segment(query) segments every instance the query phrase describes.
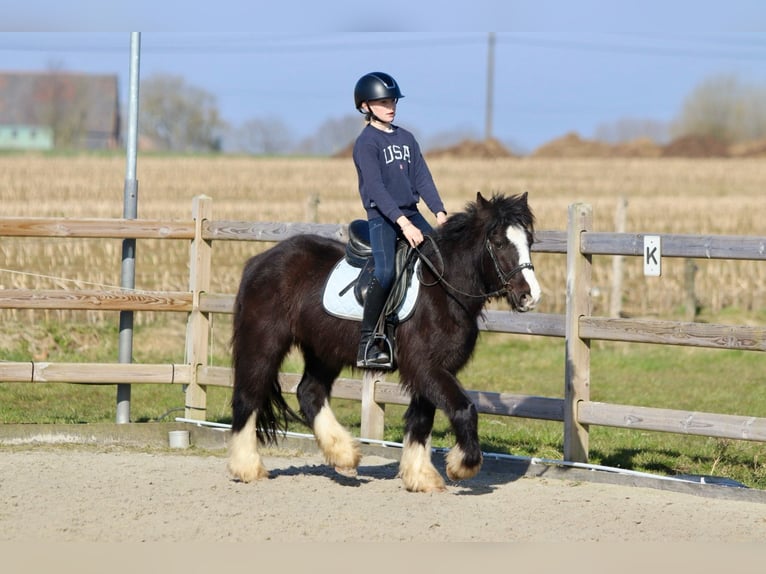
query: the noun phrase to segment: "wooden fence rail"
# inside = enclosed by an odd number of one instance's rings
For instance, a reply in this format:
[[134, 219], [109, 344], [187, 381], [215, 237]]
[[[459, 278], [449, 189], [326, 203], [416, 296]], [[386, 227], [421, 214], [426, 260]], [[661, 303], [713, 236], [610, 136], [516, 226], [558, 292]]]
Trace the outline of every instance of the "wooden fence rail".
[[[533, 251], [564, 254], [567, 258], [566, 313], [562, 315], [541, 313], [517, 314], [489, 309], [478, 325], [484, 331], [564, 338], [566, 353], [563, 399], [468, 390], [480, 413], [563, 422], [565, 460], [587, 463], [589, 425], [597, 425], [766, 442], [766, 418], [601, 403], [590, 400], [590, 341], [601, 340], [766, 351], [766, 327], [598, 317], [591, 316], [591, 263], [593, 255], [643, 256], [643, 234], [591, 232], [592, 209], [583, 203], [570, 206], [567, 231], [538, 231]], [[231, 385], [231, 369], [206, 364], [211, 313], [232, 314], [234, 295], [209, 292], [213, 241], [278, 241], [307, 231], [343, 241], [347, 238], [345, 225], [326, 224], [218, 221], [210, 219], [212, 199], [202, 196], [194, 198], [191, 222], [151, 220], [42, 218], [0, 218], [0, 237], [23, 237], [120, 238], [186, 240], [190, 242], [189, 291], [84, 290], [0, 290], [0, 309], [44, 309], [184, 312], [188, 314], [184, 364], [110, 364], [0, 361], [0, 382], [59, 382], [105, 384], [180, 384], [186, 388], [186, 417], [201, 420], [206, 417], [206, 387]], [[334, 385], [333, 396], [361, 401], [363, 438], [382, 438], [385, 404], [408, 404], [409, 397], [398, 385], [378, 378], [383, 374], [366, 372], [362, 380], [341, 378]], [[661, 235], [663, 257], [689, 257], [713, 259], [744, 259], [766, 261], [766, 237]], [[280, 379], [284, 392], [295, 393], [301, 375], [282, 372]]]

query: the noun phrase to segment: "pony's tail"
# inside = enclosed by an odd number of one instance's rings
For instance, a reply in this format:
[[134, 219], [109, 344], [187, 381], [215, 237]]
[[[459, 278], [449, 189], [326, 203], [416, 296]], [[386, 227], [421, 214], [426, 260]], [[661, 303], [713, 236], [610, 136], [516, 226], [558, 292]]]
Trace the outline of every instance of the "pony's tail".
[[268, 395], [256, 413], [256, 434], [259, 444], [276, 444], [278, 438], [286, 433], [290, 422], [299, 422], [307, 425], [305, 418], [288, 405], [282, 393], [280, 382], [277, 377], [272, 381]]
[[289, 338], [280, 342], [274, 331], [270, 331], [268, 335], [263, 334], [263, 329], [244, 320], [238, 298], [235, 307], [231, 344], [234, 385], [231, 402], [232, 410], [232, 430], [237, 433], [244, 428], [251, 416], [255, 414], [257, 440], [261, 444], [273, 444], [287, 431], [288, 425], [292, 421], [305, 423], [305, 418], [288, 405], [283, 395], [279, 379], [279, 371], [282, 361], [290, 346]]

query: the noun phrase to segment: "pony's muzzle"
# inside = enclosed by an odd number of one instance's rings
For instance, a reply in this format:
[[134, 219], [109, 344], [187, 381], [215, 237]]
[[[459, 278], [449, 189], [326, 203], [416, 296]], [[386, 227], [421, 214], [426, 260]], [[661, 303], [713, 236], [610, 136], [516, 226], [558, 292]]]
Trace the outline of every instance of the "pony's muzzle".
[[517, 309], [518, 311], [525, 312], [533, 310], [539, 302], [539, 296], [536, 300], [531, 293], [523, 293], [519, 299]]
[[516, 288], [509, 286], [509, 297], [512, 308], [517, 311], [522, 312], [527, 312], [533, 310], [538, 304], [541, 298], [541, 290], [534, 274], [530, 273], [531, 278], [524, 277], [524, 281]]

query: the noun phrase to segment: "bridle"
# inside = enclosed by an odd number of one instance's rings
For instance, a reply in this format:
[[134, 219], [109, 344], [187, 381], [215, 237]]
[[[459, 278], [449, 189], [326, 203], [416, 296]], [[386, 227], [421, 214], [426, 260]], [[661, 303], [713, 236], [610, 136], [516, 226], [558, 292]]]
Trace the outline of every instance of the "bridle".
[[472, 294], [464, 292], [448, 282], [444, 277], [444, 265], [443, 258], [435, 241], [430, 235], [424, 235], [424, 239], [429, 240], [435, 253], [438, 257], [441, 263], [442, 271], [438, 271], [436, 267], [430, 259], [417, 247], [410, 248], [416, 251], [420, 259], [436, 277], [436, 281], [430, 283], [426, 283], [420, 278], [421, 283], [425, 286], [431, 286], [441, 283], [456, 293], [465, 296], [475, 298], [485, 298], [499, 296], [512, 292], [509, 286], [512, 278], [517, 274], [525, 269], [535, 270], [531, 262], [523, 263], [506, 272], [502, 268], [501, 264], [489, 239], [485, 240], [485, 246], [493, 263], [497, 276], [502, 286], [500, 289], [487, 293]]
[[505, 291], [507, 292], [509, 283], [513, 276], [525, 269], [529, 269], [533, 271], [534, 267], [531, 262], [523, 263], [519, 264], [508, 272], [504, 272], [501, 267], [500, 263], [492, 246], [492, 245], [488, 238], [485, 243], [487, 251], [488, 251], [496, 270], [497, 275], [501, 282]]

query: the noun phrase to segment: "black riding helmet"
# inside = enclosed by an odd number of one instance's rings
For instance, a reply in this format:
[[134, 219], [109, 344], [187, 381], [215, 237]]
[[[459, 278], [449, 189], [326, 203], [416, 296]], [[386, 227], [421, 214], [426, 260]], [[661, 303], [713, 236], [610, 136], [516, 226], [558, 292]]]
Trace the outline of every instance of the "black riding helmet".
[[401, 93], [400, 89], [395, 79], [391, 76], [382, 72], [372, 72], [361, 77], [357, 82], [354, 91], [355, 106], [358, 111], [365, 113], [361, 108], [362, 103], [367, 101], [391, 98], [392, 99], [399, 99], [404, 97]]

